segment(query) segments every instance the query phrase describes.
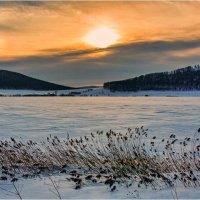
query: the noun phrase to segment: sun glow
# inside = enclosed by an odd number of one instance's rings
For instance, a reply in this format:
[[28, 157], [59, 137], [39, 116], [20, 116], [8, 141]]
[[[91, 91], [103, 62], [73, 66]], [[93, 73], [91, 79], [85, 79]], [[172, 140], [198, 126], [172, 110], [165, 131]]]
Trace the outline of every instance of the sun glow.
[[5, 42], [3, 39], [0, 39], [0, 48], [2, 48], [4, 46]]
[[120, 37], [117, 33], [116, 31], [111, 28], [105, 27], [100, 27], [88, 33], [84, 39], [84, 43], [85, 42], [92, 46], [100, 48], [105, 48], [113, 44], [115, 44]]

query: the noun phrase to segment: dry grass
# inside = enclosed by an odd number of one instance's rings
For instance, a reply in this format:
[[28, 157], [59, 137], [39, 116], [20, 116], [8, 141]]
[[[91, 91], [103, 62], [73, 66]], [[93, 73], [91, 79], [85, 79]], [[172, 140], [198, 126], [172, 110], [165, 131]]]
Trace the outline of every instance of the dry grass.
[[[98, 182], [103, 175], [104, 183], [110, 185], [112, 192], [116, 189], [113, 183], [124, 183], [128, 186], [136, 182], [138, 187], [142, 185], [156, 187], [163, 183], [171, 187], [176, 182], [180, 182], [186, 187], [195, 187], [200, 185], [198, 173], [200, 169], [200, 148], [198, 135], [200, 131], [199, 129], [192, 138], [177, 139], [175, 134], [171, 134], [167, 139], [158, 139], [155, 137], [149, 137], [146, 129], [141, 127], [134, 130], [128, 129], [127, 133], [118, 133], [111, 130], [105, 133], [101, 131], [86, 137], [74, 138], [68, 138], [62, 141], [57, 137], [48, 137], [46, 142], [37, 142], [29, 141], [27, 142], [17, 141], [13, 138], [8, 141], [0, 141], [0, 162], [2, 174], [1, 181], [11, 180], [13, 182], [17, 181], [16, 174], [21, 174], [23, 178], [27, 178], [41, 174], [45, 175], [51, 172], [58, 173], [70, 173], [72, 177], [71, 180], [76, 183], [76, 189], [80, 188], [83, 181], [83, 176], [86, 181]], [[79, 174], [77, 170], [70, 170], [74, 167], [78, 167], [82, 170], [83, 174]]]

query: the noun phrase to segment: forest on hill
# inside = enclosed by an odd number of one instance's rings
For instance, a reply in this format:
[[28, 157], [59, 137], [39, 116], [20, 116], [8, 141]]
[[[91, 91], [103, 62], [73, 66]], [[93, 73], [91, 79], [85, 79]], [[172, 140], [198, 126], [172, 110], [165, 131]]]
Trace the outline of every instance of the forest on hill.
[[190, 66], [183, 68], [178, 69], [170, 72], [166, 72], [154, 73], [143, 75], [134, 78], [118, 81], [108, 82], [104, 83], [104, 88], [108, 89], [112, 91], [130, 91], [151, 90], [200, 90], [200, 65], [195, 65], [194, 67]]

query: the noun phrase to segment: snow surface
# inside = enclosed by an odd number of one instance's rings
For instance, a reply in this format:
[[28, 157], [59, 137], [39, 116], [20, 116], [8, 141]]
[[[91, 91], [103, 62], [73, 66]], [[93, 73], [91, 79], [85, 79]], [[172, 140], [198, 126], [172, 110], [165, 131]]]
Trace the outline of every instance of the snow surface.
[[[109, 187], [102, 183], [96, 184], [91, 183], [91, 184], [84, 185], [82, 189], [76, 190], [74, 188], [74, 183], [68, 182], [65, 176], [53, 176], [52, 179], [55, 180], [59, 187], [59, 193], [63, 199], [136, 199], [174, 199], [174, 193], [172, 193], [172, 188], [164, 187], [166, 186], [161, 187], [156, 190], [151, 188], [142, 188], [138, 189], [132, 188], [128, 188], [125, 186], [121, 186], [117, 185], [117, 191], [111, 192]], [[18, 188], [23, 199], [58, 199], [58, 197], [54, 194], [55, 190], [50, 180], [46, 177], [41, 177], [43, 178], [19, 180], [16, 184], [17, 188]], [[191, 198], [199, 199], [200, 193], [198, 188], [184, 188], [180, 185], [176, 185], [176, 191], [179, 199], [193, 199]], [[0, 198], [16, 199], [17, 197], [16, 195], [0, 190]], [[11, 184], [7, 184], [3, 183], [5, 184], [0, 184], [0, 188], [1, 187], [10, 191], [14, 192], [13, 186]]]
[[69, 95], [71, 94], [75, 96], [200, 96], [200, 90], [180, 91], [173, 91], [169, 90], [165, 91], [159, 91], [149, 90], [145, 91], [129, 92], [112, 92], [109, 90], [102, 87], [97, 88], [79, 89], [73, 90], [69, 90], [49, 91], [45, 91], [25, 90], [4, 90], [0, 89], [0, 95], [8, 96], [17, 95], [40, 95], [55, 94], [59, 96], [60, 95]]
[[172, 133], [175, 133], [185, 137], [194, 133], [194, 131], [198, 129], [200, 124], [200, 103], [198, 97], [65, 97], [67, 98], [59, 97], [2, 97], [0, 100], [0, 138], [8, 138], [12, 137], [16, 138], [40, 140], [44, 139], [51, 134], [62, 138], [67, 136], [67, 132], [71, 136], [81, 136], [89, 134], [98, 130], [102, 130], [106, 131], [112, 129], [116, 131], [124, 131], [128, 128], [133, 128], [143, 125], [149, 129], [150, 134], [155, 134], [164, 137]]
[[[192, 136], [195, 131], [199, 128], [200, 122], [200, 102], [198, 97], [104, 97], [69, 97], [65, 98], [61, 97], [2, 97], [0, 100], [0, 139], [4, 139], [12, 137], [24, 140], [28, 139], [41, 140], [45, 139], [49, 134], [53, 134], [59, 137], [66, 137], [68, 132], [70, 136], [75, 137], [86, 135], [92, 131], [113, 129], [119, 131], [125, 131], [128, 127], [132, 128], [143, 125], [149, 129], [149, 134], [158, 138], [168, 137], [171, 133], [175, 133], [178, 137], [187, 137]], [[124, 186], [117, 186], [117, 191], [113, 192], [104, 184], [88, 184], [79, 190], [74, 190], [74, 184], [66, 180], [66, 175], [61, 176], [55, 175], [55, 179], [60, 187], [59, 190], [62, 198], [73, 199], [117, 199], [150, 198], [166, 199], [173, 198], [171, 189], [164, 187], [159, 190], [154, 190], [150, 188], [140, 188], [137, 192], [134, 188], [127, 188]], [[48, 178], [42, 177], [41, 178], [21, 179], [15, 185], [21, 190], [21, 194], [24, 199], [33, 198], [37, 199], [46, 198], [57, 198], [52, 191], [52, 185]], [[179, 199], [184, 198], [200, 198], [200, 188], [185, 188], [181, 185], [177, 185], [176, 189]], [[6, 182], [0, 182], [0, 186], [12, 192], [14, 187]], [[17, 196], [12, 196], [0, 189], [0, 198], [17, 198]]]

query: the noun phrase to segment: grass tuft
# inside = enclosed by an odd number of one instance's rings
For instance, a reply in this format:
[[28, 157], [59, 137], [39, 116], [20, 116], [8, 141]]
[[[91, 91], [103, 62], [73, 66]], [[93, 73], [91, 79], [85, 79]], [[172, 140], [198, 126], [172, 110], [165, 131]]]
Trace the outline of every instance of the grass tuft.
[[116, 183], [125, 184], [129, 187], [137, 183], [137, 187], [146, 186], [150, 186], [157, 189], [162, 183], [172, 188], [176, 182], [182, 183], [186, 187], [198, 187], [200, 182], [198, 174], [200, 169], [200, 145], [198, 136], [200, 129], [195, 133], [193, 137], [177, 138], [175, 134], [171, 134], [168, 138], [161, 138], [148, 136], [148, 130], [142, 126], [134, 129], [128, 129], [125, 133], [115, 132], [111, 130], [107, 132], [99, 131], [92, 133], [88, 136], [76, 138], [69, 138], [62, 140], [57, 137], [47, 137], [47, 140], [42, 142], [35, 142], [31, 140], [26, 142], [18, 141], [14, 138], [4, 141], [0, 141], [0, 160], [1, 174], [0, 181], [8, 181], [17, 182], [20, 174], [22, 178], [29, 178], [37, 176], [46, 175], [53, 173], [68, 174], [72, 177], [67, 180], [72, 181], [76, 184], [75, 189], [80, 189], [86, 180], [95, 183], [104, 183], [110, 186], [112, 192], [116, 190]]

